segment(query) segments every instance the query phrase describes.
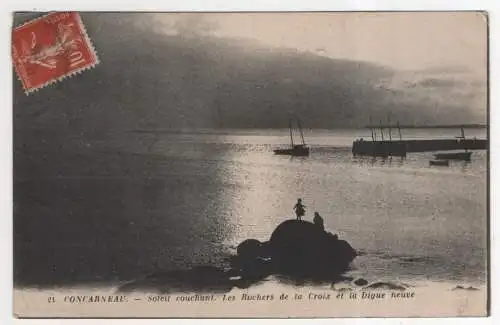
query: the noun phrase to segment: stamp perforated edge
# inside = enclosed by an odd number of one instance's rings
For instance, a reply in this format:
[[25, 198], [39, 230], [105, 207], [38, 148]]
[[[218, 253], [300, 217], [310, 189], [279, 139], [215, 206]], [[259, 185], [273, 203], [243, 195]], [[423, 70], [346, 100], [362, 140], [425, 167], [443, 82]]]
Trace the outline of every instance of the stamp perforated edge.
[[[16, 74], [17, 79], [18, 79], [22, 86], [26, 95], [30, 94], [48, 86], [72, 77], [85, 71], [93, 68], [101, 62], [98, 57], [94, 46], [89, 36], [81, 18], [80, 14], [78, 12], [74, 12], [76, 16], [77, 23], [79, 24], [80, 32], [87, 44], [94, 61], [93, 63], [67, 73], [62, 75], [57, 78], [49, 80], [41, 85], [31, 88], [26, 88], [23, 81], [21, 79], [19, 71], [17, 66], [14, 61], [13, 64]], [[54, 12], [50, 12], [46, 14], [36, 18], [29, 20], [18, 26], [13, 27], [12, 33], [16, 30], [24, 28], [34, 23], [39, 20], [42, 20], [48, 16], [55, 13], [63, 13], [56, 11]], [[11, 43], [12, 45], [12, 38]], [[12, 50], [11, 55], [12, 57]]]

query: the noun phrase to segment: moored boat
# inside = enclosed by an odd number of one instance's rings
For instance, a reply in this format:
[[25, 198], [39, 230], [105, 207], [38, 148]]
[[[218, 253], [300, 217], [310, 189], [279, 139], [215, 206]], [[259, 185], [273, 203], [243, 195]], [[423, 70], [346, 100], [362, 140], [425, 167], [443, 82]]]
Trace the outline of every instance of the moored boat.
[[285, 148], [275, 149], [272, 151], [277, 155], [302, 156], [309, 156], [310, 154], [310, 148], [306, 145], [301, 127], [299, 120], [297, 120], [297, 122], [301, 136], [302, 144], [294, 144], [291, 120], [289, 122], [289, 126], [291, 145], [289, 148]]
[[472, 152], [469, 152], [467, 147], [465, 144], [466, 137], [465, 136], [464, 129], [465, 128], [461, 127], [461, 136], [456, 137], [458, 142], [459, 143], [464, 145], [465, 152], [460, 152], [440, 153], [434, 154], [434, 157], [439, 160], [457, 160], [470, 161], [471, 159]]
[[469, 152], [465, 151], [467, 152], [463, 152], [443, 153], [438, 153], [434, 155], [435, 158], [441, 160], [457, 160], [470, 161], [471, 159], [472, 152]]
[[309, 147], [302, 145], [295, 145], [291, 148], [285, 149], [277, 149], [273, 150], [276, 155], [281, 155], [300, 156], [309, 156], [310, 152]]
[[430, 165], [441, 166], [449, 166], [449, 160], [430, 160], [429, 163]]

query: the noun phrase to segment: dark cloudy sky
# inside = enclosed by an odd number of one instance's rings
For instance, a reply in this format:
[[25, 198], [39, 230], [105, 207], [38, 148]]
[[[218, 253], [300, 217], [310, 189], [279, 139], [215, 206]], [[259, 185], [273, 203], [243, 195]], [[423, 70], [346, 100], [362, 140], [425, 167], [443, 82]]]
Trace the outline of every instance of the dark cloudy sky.
[[467, 12], [449, 12], [375, 13], [370, 13], [239, 13], [207, 14], [154, 15], [154, 20], [158, 25], [157, 29], [166, 34], [177, 34], [179, 22], [193, 22], [184, 25], [205, 34], [257, 40], [270, 47], [295, 49], [337, 59], [344, 59], [369, 62], [389, 67], [403, 72], [389, 79], [380, 79], [383, 87], [398, 90], [402, 89], [414, 93], [414, 89], [406, 90], [405, 83], [434, 82], [433, 88], [442, 88], [442, 93], [433, 89], [431, 96], [440, 103], [453, 100], [453, 95], [458, 95], [457, 100], [466, 100], [470, 107], [480, 115], [484, 114], [486, 103], [486, 93], [483, 87], [486, 83], [487, 73], [487, 26], [484, 14]]
[[485, 61], [486, 31], [485, 17], [477, 13], [423, 13], [246, 13], [200, 14], [195, 16], [191, 14], [170, 15], [160, 14], [155, 15], [154, 19], [165, 34], [177, 33], [175, 29], [169, 28], [177, 22], [194, 16], [198, 22], [202, 19], [205, 23], [198, 26], [212, 26], [202, 32], [223, 36], [254, 39], [268, 46], [277, 47], [293, 48], [303, 51], [317, 52], [332, 58], [366, 61], [406, 70], [417, 70], [447, 66], [460, 66], [468, 69], [483, 78]]
[[[361, 126], [367, 123], [368, 117], [385, 118], [389, 112], [405, 123], [421, 124], [452, 123], [486, 123], [486, 23], [483, 16], [477, 13], [192, 13], [87, 13], [81, 15], [102, 63], [92, 70], [26, 97], [22, 92], [15, 92], [15, 105], [36, 106], [31, 111], [48, 112], [40, 115], [46, 122], [59, 119], [64, 127], [68, 119], [82, 125], [101, 123], [122, 128], [162, 127], [285, 127], [288, 114], [299, 115], [309, 127]], [[53, 107], [73, 107], [62, 113]]]

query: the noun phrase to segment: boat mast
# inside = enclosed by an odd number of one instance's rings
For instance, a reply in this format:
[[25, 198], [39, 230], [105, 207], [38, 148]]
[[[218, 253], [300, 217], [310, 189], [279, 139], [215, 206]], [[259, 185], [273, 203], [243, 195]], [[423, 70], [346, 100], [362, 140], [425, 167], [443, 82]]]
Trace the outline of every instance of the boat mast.
[[373, 142], [376, 141], [376, 132], [374, 135], [374, 132], [372, 124], [372, 118], [373, 117], [369, 116], [369, 122], [371, 133], [372, 140]]
[[461, 127], [461, 138], [463, 142], [464, 146], [465, 152], [469, 152], [468, 151], [465, 140], [466, 140], [465, 138], [465, 134], [463, 124]]
[[384, 141], [384, 137], [383, 130], [382, 120], [380, 120], [380, 128], [382, 141]]
[[397, 122], [397, 126], [400, 140], [402, 140], [401, 129], [400, 127], [399, 120]]
[[291, 119], [289, 119], [289, 128], [291, 143], [292, 149], [294, 146], [293, 137], [292, 130], [292, 126]]
[[302, 144], [305, 145], [305, 142], [302, 130], [299, 119], [297, 119], [297, 122], [299, 129], [302, 141]]
[[391, 126], [390, 113], [389, 113], [387, 117], [388, 119], [388, 124], [389, 134], [390, 142], [392, 142], [392, 130]]

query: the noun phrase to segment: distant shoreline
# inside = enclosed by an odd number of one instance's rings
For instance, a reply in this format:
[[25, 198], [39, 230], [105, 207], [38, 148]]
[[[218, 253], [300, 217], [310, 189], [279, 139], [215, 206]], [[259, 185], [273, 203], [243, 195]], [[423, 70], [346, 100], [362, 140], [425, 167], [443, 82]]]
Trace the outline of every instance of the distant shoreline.
[[[453, 128], [476, 129], [483, 129], [488, 128], [488, 125], [484, 124], [461, 124], [439, 125], [407, 125], [401, 124], [398, 128], [405, 129], [442, 129]], [[368, 125], [364, 127], [366, 128], [389, 128], [389, 125], [385, 125], [383, 124], [381, 125]], [[390, 125], [391, 128], [396, 128], [399, 126], [395, 125]]]
[[[129, 132], [138, 133], [214, 133], [212, 132], [221, 133], [231, 133], [231, 131], [250, 131], [254, 130], [271, 131], [289, 130], [285, 127], [277, 128], [258, 128], [242, 127], [240, 128], [196, 128], [174, 129], [135, 129], [129, 130]], [[463, 125], [457, 124], [451, 125], [400, 125], [399, 127], [402, 129], [459, 129], [463, 127], [465, 129], [487, 129], [489, 125], [481, 124], [465, 124]], [[312, 130], [322, 130], [326, 131], [345, 130], [362, 130], [372, 128], [380, 129], [381, 128], [388, 129], [389, 125], [372, 125], [374, 126], [366, 125], [368, 126], [354, 127], [341, 127], [324, 129], [326, 128], [311, 128], [305, 127], [303, 131]], [[391, 125], [390, 128], [397, 129], [396, 125]]]

